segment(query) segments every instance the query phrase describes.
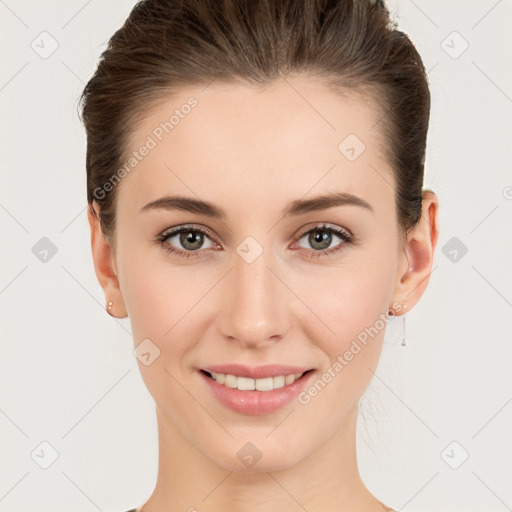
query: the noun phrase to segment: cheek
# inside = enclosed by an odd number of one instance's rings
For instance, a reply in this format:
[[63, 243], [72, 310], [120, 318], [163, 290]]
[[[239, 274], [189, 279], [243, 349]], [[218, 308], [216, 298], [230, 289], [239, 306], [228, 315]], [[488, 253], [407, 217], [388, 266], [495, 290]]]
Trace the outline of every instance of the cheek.
[[[310, 276], [303, 282], [302, 293], [305, 301], [321, 320], [315, 322], [315, 328], [309, 327], [308, 337], [324, 355], [329, 356], [319, 374], [319, 378], [302, 396], [300, 403], [306, 404], [309, 414], [319, 418], [324, 418], [328, 425], [331, 420], [333, 425], [339, 425], [356, 405], [372, 379], [379, 360], [388, 318], [387, 313], [393, 288], [393, 279], [394, 260], [382, 258], [377, 264], [348, 265], [333, 272], [329, 279], [318, 280], [318, 276]], [[318, 291], [315, 293], [307, 293], [308, 289]], [[321, 293], [319, 282], [323, 284]]]
[[[143, 340], [150, 339], [153, 345], [149, 345], [157, 356], [148, 366], [139, 359], [138, 364], [141, 375], [147, 388], [157, 404], [163, 407], [166, 413], [173, 416], [173, 422], [178, 423], [187, 416], [187, 407], [190, 407], [190, 398], [177, 382], [183, 382], [182, 368], [188, 360], [187, 355], [193, 351], [195, 345], [194, 340], [199, 339], [195, 334], [193, 320], [202, 309], [198, 301], [208, 288], [204, 284], [191, 282], [191, 273], [157, 263], [146, 267], [132, 255], [130, 263], [125, 267], [128, 278], [122, 291], [131, 322], [133, 340], [136, 348]], [[174, 405], [168, 410], [169, 402]]]
[[[156, 345], [159, 355], [150, 366], [146, 366], [139, 361], [139, 368], [144, 381], [157, 402], [172, 389], [177, 389], [171, 375], [181, 381], [195, 363], [194, 355], [197, 346], [204, 339], [208, 326], [216, 317], [214, 297], [216, 292], [215, 286], [222, 275], [205, 268], [201, 272], [193, 266], [180, 266], [161, 256], [155, 257], [155, 253], [144, 255], [144, 250], [137, 254], [135, 248], [125, 260], [124, 271], [125, 280], [122, 291], [130, 319], [135, 347], [147, 338]], [[145, 263], [151, 261], [150, 266]]]
[[347, 264], [320, 274], [311, 273], [301, 279], [299, 295], [310, 308], [315, 312], [319, 319], [316, 323], [324, 326], [324, 332], [328, 334], [324, 341], [326, 351], [332, 356], [342, 353], [358, 335], [377, 321], [388, 309], [393, 290], [394, 276], [393, 272], [395, 264], [392, 257], [387, 258], [383, 257], [374, 262], [362, 257], [357, 264]]
[[[324, 327], [317, 333], [310, 331], [308, 336], [328, 358], [326, 366], [320, 376], [327, 383], [324, 389], [322, 382], [311, 390], [312, 394], [304, 397], [306, 402], [310, 399], [315, 401], [313, 407], [320, 418], [332, 415], [339, 421], [356, 405], [372, 379], [380, 357], [388, 318], [387, 313], [393, 291], [396, 256], [389, 243], [365, 252], [359, 250], [356, 257], [346, 259], [344, 265], [332, 270], [329, 276], [320, 281], [311, 275], [303, 284], [302, 293], [307, 295], [307, 290], [316, 290], [315, 294], [309, 293], [310, 306], [330, 329]], [[321, 399], [312, 398], [321, 389]], [[319, 286], [322, 282], [321, 292]]]
[[[198, 273], [191, 272], [177, 267], [173, 268], [169, 263], [154, 263], [148, 267], [144, 267], [131, 257], [130, 265], [126, 266], [128, 278], [122, 291], [129, 314], [133, 330], [134, 340], [136, 344], [145, 338], [152, 338], [162, 349], [164, 343], [173, 338], [186, 325], [188, 316], [199, 305], [198, 301], [208, 288], [208, 283], [204, 283], [204, 274], [201, 281], [194, 281], [194, 277], [198, 277]], [[179, 345], [173, 343], [172, 346], [179, 350]]]

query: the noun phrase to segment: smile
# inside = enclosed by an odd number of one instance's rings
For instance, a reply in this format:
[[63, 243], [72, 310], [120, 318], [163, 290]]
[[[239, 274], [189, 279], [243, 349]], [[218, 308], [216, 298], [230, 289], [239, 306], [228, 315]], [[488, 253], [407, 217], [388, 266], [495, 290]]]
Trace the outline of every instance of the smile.
[[245, 391], [259, 391], [266, 392], [281, 388], [292, 384], [303, 376], [306, 372], [287, 375], [281, 375], [270, 377], [256, 379], [227, 374], [212, 372], [205, 372], [208, 376], [214, 380], [219, 384], [229, 388]]

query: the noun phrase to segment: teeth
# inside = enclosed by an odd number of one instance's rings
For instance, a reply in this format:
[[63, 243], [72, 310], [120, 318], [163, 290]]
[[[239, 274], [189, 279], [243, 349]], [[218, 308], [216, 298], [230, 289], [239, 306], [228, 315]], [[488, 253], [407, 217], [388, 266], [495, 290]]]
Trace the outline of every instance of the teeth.
[[239, 377], [232, 375], [211, 372], [211, 376], [217, 383], [234, 389], [245, 390], [270, 391], [292, 384], [304, 374], [300, 373], [294, 375], [278, 376], [259, 379], [255, 379], [243, 377]]

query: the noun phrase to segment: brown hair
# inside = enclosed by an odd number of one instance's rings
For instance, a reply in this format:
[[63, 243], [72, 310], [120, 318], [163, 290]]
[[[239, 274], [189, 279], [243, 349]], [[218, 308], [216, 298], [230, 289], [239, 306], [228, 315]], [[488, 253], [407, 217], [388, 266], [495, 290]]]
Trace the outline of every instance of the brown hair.
[[183, 86], [207, 84], [213, 81], [264, 84], [287, 74], [302, 73], [316, 77], [341, 93], [369, 94], [378, 107], [380, 119], [378, 132], [382, 137], [385, 156], [393, 169], [398, 222], [405, 232], [414, 226], [420, 219], [426, 143], [430, 110], [430, 93], [426, 73], [421, 58], [409, 38], [399, 31], [382, 1], [362, 0], [144, 0], [137, 3], [122, 27], [113, 35], [101, 57], [96, 71], [85, 87], [80, 99], [81, 115], [87, 134], [86, 170], [88, 204], [95, 215], [92, 200], [98, 201], [101, 227], [106, 239], [113, 245], [115, 241], [116, 186], [106, 193], [104, 184], [110, 181], [125, 159], [128, 141], [136, 121], [142, 117], [149, 107]]

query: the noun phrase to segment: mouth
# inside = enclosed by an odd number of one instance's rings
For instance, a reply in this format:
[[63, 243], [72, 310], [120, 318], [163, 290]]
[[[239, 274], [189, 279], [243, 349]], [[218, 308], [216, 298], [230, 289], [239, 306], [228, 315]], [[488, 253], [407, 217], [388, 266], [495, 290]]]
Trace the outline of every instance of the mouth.
[[208, 371], [202, 369], [199, 371], [218, 384], [225, 387], [242, 391], [250, 391], [269, 392], [274, 390], [291, 386], [297, 381], [315, 370], [311, 369], [303, 372], [292, 374], [270, 376], [263, 378], [252, 378], [230, 374]]
[[[300, 393], [315, 377], [315, 369], [305, 370], [301, 367], [276, 365], [269, 365], [257, 368], [240, 365], [220, 365], [197, 371], [206, 386], [207, 392], [221, 404], [237, 413], [250, 416], [270, 414], [294, 402]], [[221, 373], [220, 370], [231, 373]]]

